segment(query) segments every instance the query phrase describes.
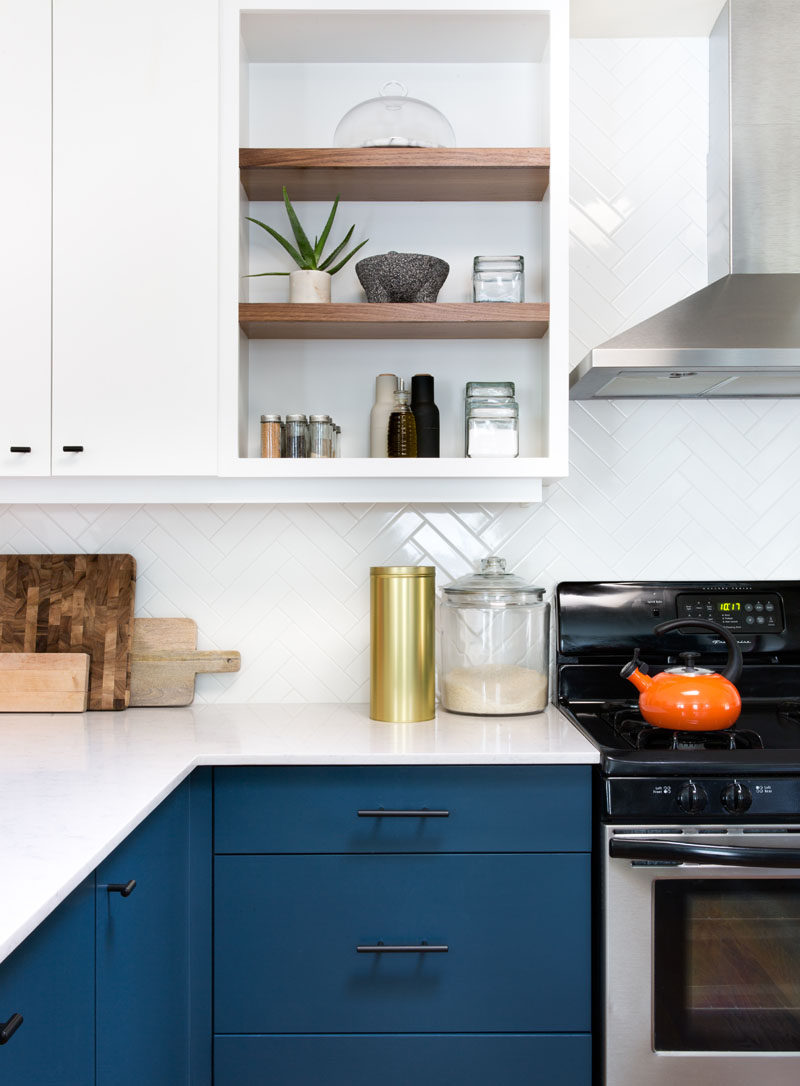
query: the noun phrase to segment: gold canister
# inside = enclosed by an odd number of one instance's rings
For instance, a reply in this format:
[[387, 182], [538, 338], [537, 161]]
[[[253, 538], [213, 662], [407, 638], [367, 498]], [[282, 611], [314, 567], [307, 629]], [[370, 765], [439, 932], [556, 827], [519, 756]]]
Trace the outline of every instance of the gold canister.
[[391, 566], [370, 568], [371, 636], [370, 661], [370, 718], [378, 721], [406, 723], [430, 720], [435, 716], [435, 568], [428, 566]]

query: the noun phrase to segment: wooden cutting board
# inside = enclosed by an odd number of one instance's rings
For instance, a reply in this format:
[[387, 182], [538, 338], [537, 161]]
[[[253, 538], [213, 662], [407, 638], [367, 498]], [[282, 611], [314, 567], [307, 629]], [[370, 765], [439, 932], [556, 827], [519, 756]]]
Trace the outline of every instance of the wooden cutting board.
[[87, 653], [90, 658], [88, 709], [93, 710], [123, 710], [128, 704], [130, 693], [130, 674], [136, 565], [132, 555], [8, 555], [0, 555], [0, 652]]
[[240, 670], [241, 658], [238, 651], [196, 651], [197, 639], [197, 623], [187, 618], [136, 618], [134, 624], [130, 706], [174, 706], [191, 704], [195, 694], [195, 678], [198, 673], [212, 673], [235, 672]]
[[17, 652], [0, 654], [0, 712], [82, 712], [87, 708], [90, 658], [86, 653], [32, 653]]

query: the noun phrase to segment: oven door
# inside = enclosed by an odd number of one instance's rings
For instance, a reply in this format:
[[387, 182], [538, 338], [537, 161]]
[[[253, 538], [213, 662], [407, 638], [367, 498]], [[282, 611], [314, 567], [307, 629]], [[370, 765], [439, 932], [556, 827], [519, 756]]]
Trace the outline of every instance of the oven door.
[[709, 1086], [783, 1086], [800, 1081], [800, 833], [797, 826], [705, 828], [663, 827], [646, 828], [605, 827], [603, 874], [606, 1086], [663, 1086], [694, 1081]]

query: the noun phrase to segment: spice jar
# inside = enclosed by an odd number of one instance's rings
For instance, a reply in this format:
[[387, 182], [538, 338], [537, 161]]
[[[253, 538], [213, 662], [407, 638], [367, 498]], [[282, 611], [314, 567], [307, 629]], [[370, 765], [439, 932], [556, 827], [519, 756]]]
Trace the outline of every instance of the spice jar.
[[277, 414], [261, 415], [261, 456], [267, 458], [279, 458], [281, 454], [281, 416]]
[[305, 414], [291, 414], [286, 416], [285, 439], [285, 457], [290, 458], [305, 458], [307, 454], [307, 418]]
[[473, 266], [473, 302], [524, 302], [524, 258], [518, 254], [512, 256], [475, 256]]
[[329, 458], [333, 455], [332, 450], [333, 427], [331, 417], [326, 414], [315, 414], [310, 416], [309, 425], [308, 456], [312, 458]]
[[452, 712], [481, 715], [512, 715], [537, 713], [544, 710], [548, 702], [549, 604], [543, 602], [544, 589], [506, 571], [506, 562], [497, 556], [482, 559], [480, 572], [459, 579], [444, 588], [441, 612], [441, 646], [440, 695], [442, 707]]

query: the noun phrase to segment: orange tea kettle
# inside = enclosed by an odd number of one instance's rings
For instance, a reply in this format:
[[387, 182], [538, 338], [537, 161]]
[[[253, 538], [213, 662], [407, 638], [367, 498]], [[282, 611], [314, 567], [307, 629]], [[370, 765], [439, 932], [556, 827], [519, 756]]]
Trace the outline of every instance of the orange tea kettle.
[[728, 630], [716, 623], [700, 619], [679, 619], [664, 622], [654, 627], [654, 633], [659, 634], [686, 627], [700, 628], [718, 634], [724, 641], [728, 651], [728, 661], [721, 674], [697, 666], [693, 663], [701, 654], [694, 652], [679, 653], [684, 665], [667, 669], [652, 677], [639, 669], [638, 649], [635, 650], [634, 658], [622, 668], [620, 675], [634, 684], [640, 692], [639, 708], [644, 720], [655, 726], [676, 730], [709, 731], [727, 729], [738, 719], [741, 709], [741, 698], [734, 684], [739, 679], [742, 669], [741, 649]]

